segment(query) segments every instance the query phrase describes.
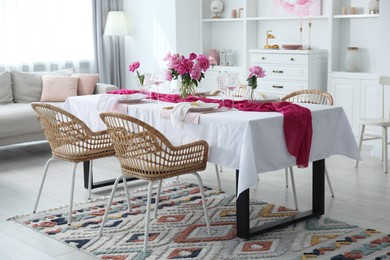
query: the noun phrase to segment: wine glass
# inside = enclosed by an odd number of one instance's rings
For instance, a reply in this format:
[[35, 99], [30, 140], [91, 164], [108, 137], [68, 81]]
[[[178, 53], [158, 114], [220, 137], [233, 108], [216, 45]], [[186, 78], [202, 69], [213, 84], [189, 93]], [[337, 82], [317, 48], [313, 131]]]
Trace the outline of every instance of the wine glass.
[[225, 103], [226, 85], [226, 81], [228, 77], [228, 75], [226, 71], [218, 71], [217, 78], [217, 87], [220, 92], [221, 92], [222, 102], [222, 108], [226, 108]]
[[157, 95], [157, 99], [159, 102], [159, 87], [163, 82], [164, 84], [165, 78], [163, 72], [160, 70], [156, 70], [151, 74], [150, 83], [156, 86]]
[[232, 106], [231, 110], [236, 110], [238, 109], [234, 108], [234, 102], [235, 90], [241, 86], [240, 80], [239, 79], [238, 74], [234, 73], [230, 73], [232, 74], [228, 74], [228, 76], [226, 80], [226, 88], [228, 89], [232, 96]]

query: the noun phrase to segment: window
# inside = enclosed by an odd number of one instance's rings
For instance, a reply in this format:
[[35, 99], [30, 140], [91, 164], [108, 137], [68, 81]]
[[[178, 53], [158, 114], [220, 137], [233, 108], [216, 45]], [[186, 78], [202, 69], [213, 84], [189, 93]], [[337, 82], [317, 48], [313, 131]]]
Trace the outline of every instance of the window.
[[0, 70], [15, 69], [25, 71], [50, 70], [60, 69], [73, 66], [78, 71], [95, 71], [93, 35], [92, 12], [92, 0], [0, 0]]

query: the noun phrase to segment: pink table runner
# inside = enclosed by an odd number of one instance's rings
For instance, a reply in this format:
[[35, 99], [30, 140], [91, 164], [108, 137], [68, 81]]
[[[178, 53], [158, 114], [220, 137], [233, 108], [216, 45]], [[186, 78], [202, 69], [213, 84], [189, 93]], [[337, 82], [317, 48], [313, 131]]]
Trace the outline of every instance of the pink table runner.
[[[234, 101], [234, 107], [242, 111], [274, 112], [281, 112], [284, 116], [283, 127], [287, 148], [290, 154], [296, 157], [296, 163], [298, 167], [307, 167], [308, 165], [312, 139], [312, 123], [310, 110], [293, 103], [284, 101], [279, 102], [257, 103], [246, 100]], [[208, 103], [218, 103], [222, 106], [222, 101], [220, 100], [202, 97], [190, 96], [184, 99], [180, 98], [180, 96], [176, 94], [159, 94], [159, 100], [161, 101], [173, 103], [186, 102], [195, 102], [199, 100]], [[111, 94], [130, 94], [139, 93], [139, 90], [126, 90], [123, 89], [107, 92]], [[225, 106], [231, 109], [233, 101], [229, 99], [225, 99]], [[152, 99], [157, 100], [157, 93], [152, 92]]]

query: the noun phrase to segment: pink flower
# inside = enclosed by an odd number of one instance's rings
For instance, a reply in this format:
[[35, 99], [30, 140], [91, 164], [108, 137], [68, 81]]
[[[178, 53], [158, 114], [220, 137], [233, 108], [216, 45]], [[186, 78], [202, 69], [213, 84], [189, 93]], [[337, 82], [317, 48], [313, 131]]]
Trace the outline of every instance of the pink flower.
[[172, 70], [171, 69], [167, 69], [165, 73], [165, 78], [167, 81], [171, 81], [173, 79]]
[[192, 68], [190, 72], [190, 75], [191, 79], [198, 80], [200, 79], [201, 75], [201, 69], [199, 65], [200, 64], [195, 64]]
[[189, 55], [189, 59], [192, 60], [196, 59], [197, 57], [198, 56], [194, 53], [192, 53]]
[[138, 61], [136, 61], [132, 63], [129, 67], [129, 71], [133, 72], [140, 67], [140, 62]]
[[207, 71], [210, 66], [209, 60], [207, 59], [205, 55], [201, 54], [199, 56], [198, 54], [197, 61], [197, 65], [198, 63], [200, 67], [204, 72]]
[[261, 78], [265, 77], [265, 71], [261, 68], [263, 67], [257, 66], [253, 66], [249, 68], [249, 70], [250, 74], [249, 74], [248, 78], [255, 76]]

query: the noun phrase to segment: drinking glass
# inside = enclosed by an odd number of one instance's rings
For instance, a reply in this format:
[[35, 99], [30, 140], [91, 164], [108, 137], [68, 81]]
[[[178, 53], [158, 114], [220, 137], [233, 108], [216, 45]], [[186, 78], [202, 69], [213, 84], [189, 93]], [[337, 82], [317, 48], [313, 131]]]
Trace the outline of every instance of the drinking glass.
[[156, 70], [151, 74], [150, 83], [156, 86], [157, 95], [157, 99], [159, 102], [159, 87], [163, 82], [164, 84], [165, 78], [163, 72], [160, 70]]
[[241, 86], [241, 82], [240, 82], [238, 74], [234, 73], [230, 73], [232, 74], [228, 74], [228, 76], [226, 80], [226, 87], [230, 92], [232, 96], [232, 106], [231, 110], [236, 110], [238, 109], [234, 108], [234, 102], [235, 90]]
[[137, 81], [139, 85], [139, 89], [140, 93], [147, 95], [149, 91], [149, 99], [151, 99], [151, 94], [150, 96], [151, 88], [151, 84], [150, 80], [151, 76], [151, 73], [144, 73], [144, 80], [143, 84], [141, 84], [138, 77], [137, 76]]
[[222, 108], [226, 108], [225, 103], [226, 85], [226, 81], [228, 77], [228, 75], [226, 71], [218, 71], [217, 78], [217, 87], [221, 94], [222, 100]]

